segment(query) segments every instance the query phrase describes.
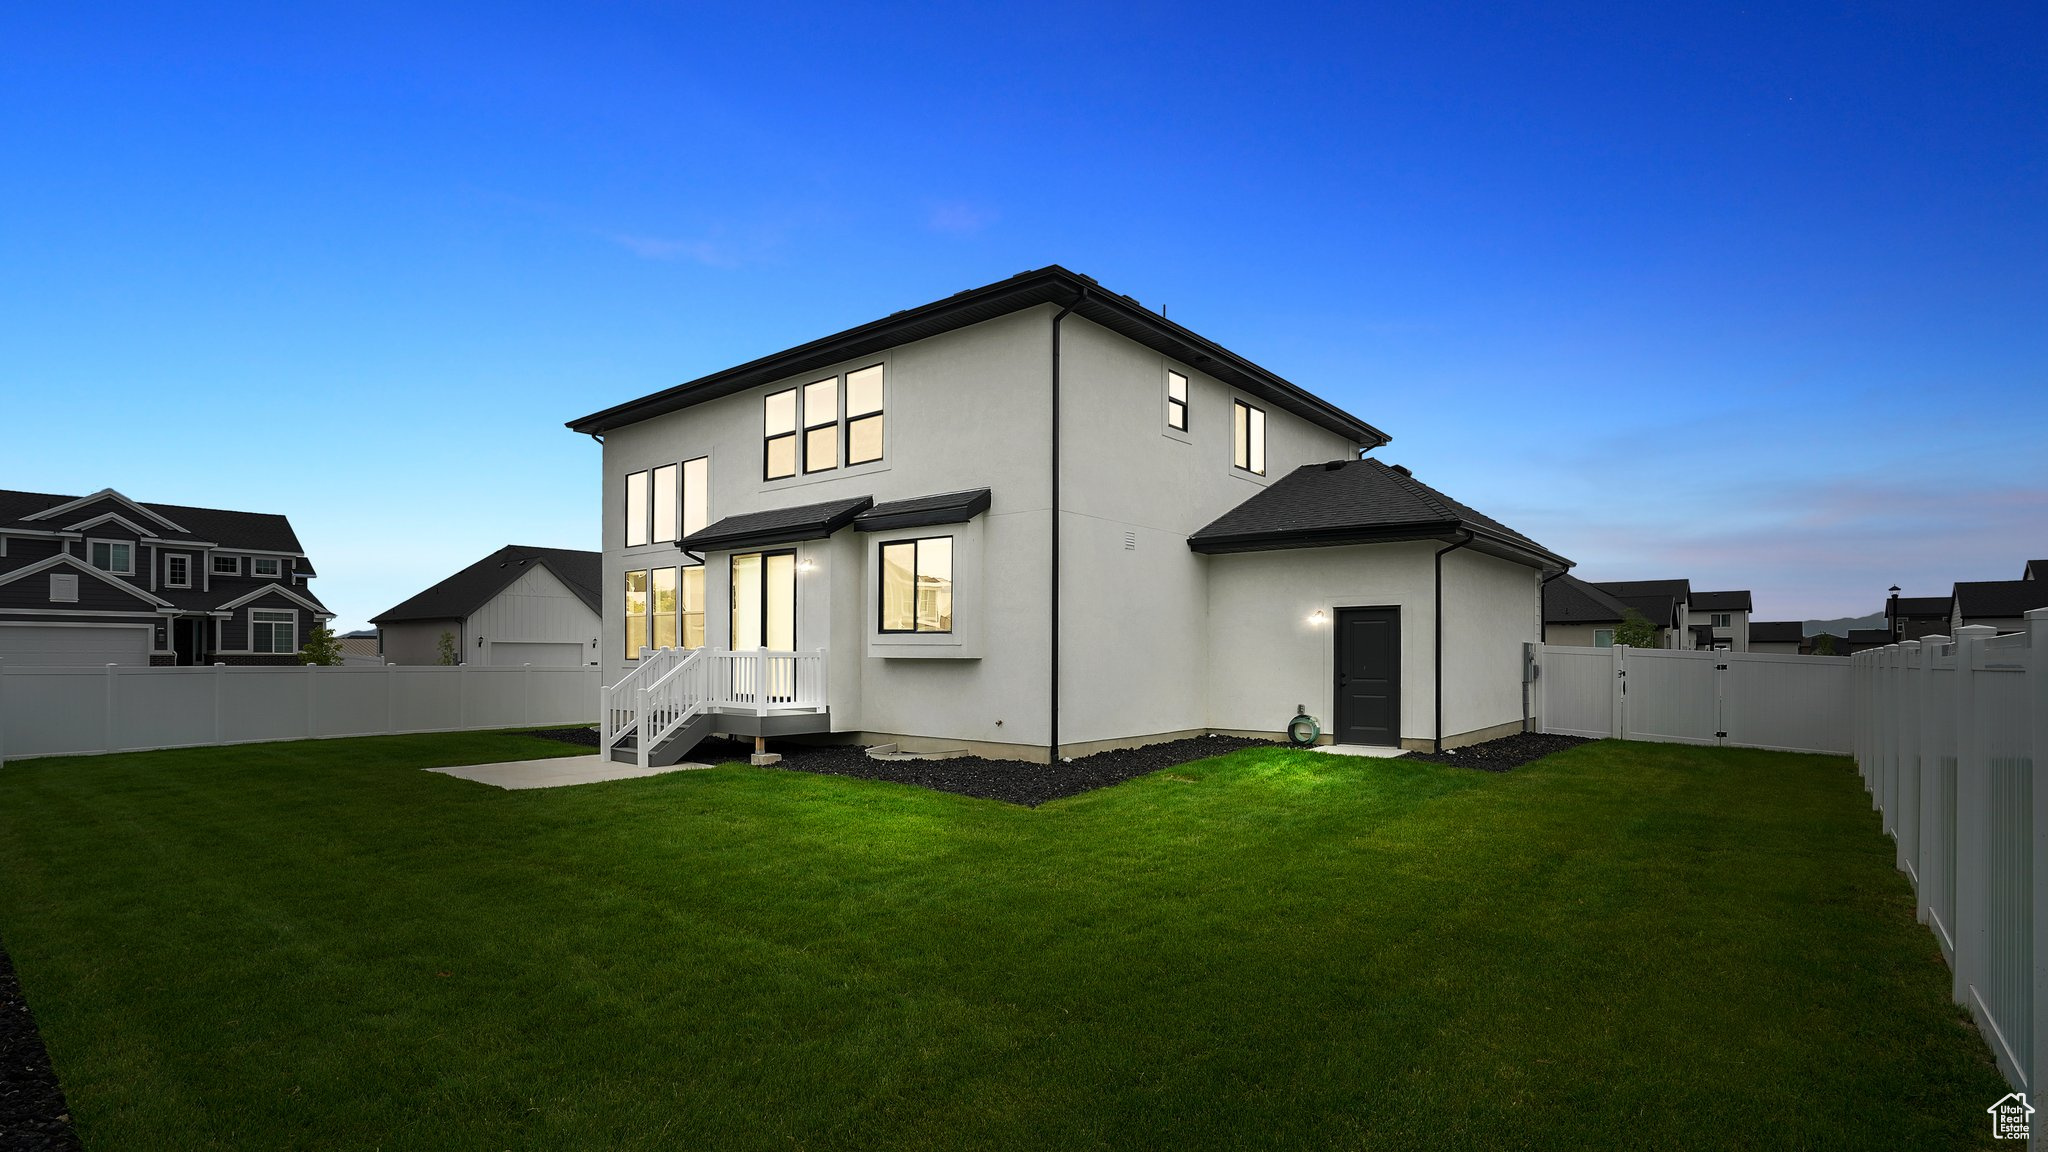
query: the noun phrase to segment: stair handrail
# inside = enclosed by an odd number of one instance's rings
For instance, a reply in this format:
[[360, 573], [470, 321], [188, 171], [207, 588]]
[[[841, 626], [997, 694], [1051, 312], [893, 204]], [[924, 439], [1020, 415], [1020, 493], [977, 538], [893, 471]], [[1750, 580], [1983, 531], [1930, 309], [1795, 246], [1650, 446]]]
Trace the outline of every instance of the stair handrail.
[[650, 649], [642, 646], [638, 663], [618, 682], [602, 688], [600, 706], [600, 738], [601, 754], [609, 759], [615, 744], [639, 728], [639, 692], [642, 687], [668, 673], [678, 658], [678, 650], [672, 648]]
[[643, 731], [637, 743], [636, 752], [639, 768], [649, 769], [654, 748], [709, 708], [708, 674], [709, 662], [702, 648], [686, 650], [674, 660], [672, 667], [653, 682], [637, 689], [637, 709]]

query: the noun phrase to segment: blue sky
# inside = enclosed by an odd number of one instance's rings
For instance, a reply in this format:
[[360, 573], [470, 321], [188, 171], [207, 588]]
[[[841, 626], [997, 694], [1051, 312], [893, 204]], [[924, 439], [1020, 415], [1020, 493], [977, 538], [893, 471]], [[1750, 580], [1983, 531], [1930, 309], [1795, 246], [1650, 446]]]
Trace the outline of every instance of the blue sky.
[[598, 448], [561, 422], [623, 399], [1031, 267], [1057, 262], [1090, 273], [1393, 433], [1379, 454], [1576, 559], [1593, 579], [1687, 576], [1698, 587], [1750, 587], [1762, 618], [1853, 615], [1877, 608], [1887, 584], [1935, 594], [1957, 579], [2007, 579], [2048, 546], [2048, 9], [2014, 5], [1789, 4], [1669, 13], [1660, 6], [824, 6], [540, 6], [485, 9], [10, 5], [0, 20], [0, 425], [0, 486], [287, 512], [323, 574], [315, 587], [349, 627], [505, 542], [596, 547]]

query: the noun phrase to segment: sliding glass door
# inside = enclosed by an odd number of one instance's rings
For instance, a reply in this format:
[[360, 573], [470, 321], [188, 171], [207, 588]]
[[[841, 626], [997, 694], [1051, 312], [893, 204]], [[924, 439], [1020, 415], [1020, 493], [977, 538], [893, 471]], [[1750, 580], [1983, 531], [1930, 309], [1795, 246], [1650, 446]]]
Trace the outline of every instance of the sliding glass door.
[[737, 651], [765, 648], [780, 651], [795, 650], [795, 608], [796, 588], [794, 551], [736, 554], [731, 557], [731, 649]]

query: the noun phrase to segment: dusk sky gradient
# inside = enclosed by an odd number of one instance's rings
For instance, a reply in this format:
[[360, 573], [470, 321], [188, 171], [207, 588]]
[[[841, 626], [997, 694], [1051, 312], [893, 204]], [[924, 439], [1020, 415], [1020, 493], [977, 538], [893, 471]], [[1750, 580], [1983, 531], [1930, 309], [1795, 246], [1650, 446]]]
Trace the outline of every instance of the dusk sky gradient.
[[1936, 595], [1958, 580], [2009, 579], [2048, 550], [2048, 14], [2041, 4], [1930, 5], [1168, 6], [1041, 3], [1013, 8], [561, 5], [493, 9], [7, 5], [0, 29], [0, 487], [79, 494], [111, 485], [140, 500], [289, 513], [321, 575], [313, 586], [348, 628], [505, 543], [597, 547], [599, 448], [564, 420], [895, 311], [1053, 262], [1091, 275], [1391, 432], [1379, 455], [1576, 560], [1588, 579], [1690, 578], [1695, 588], [1752, 588], [1759, 619], [1828, 617], [1876, 611], [1889, 584]]

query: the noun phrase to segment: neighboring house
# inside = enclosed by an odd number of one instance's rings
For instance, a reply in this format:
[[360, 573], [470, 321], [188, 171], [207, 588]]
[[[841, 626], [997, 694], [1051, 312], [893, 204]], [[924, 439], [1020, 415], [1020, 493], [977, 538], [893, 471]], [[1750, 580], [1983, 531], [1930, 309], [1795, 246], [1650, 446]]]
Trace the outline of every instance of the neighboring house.
[[1804, 639], [1802, 621], [1751, 621], [1748, 626], [1747, 651], [1759, 653], [1800, 654]]
[[1613, 644], [1615, 630], [1624, 620], [1629, 606], [1597, 586], [1565, 572], [1549, 580], [1544, 585], [1542, 639], [1544, 643], [1563, 646], [1608, 647]]
[[2019, 580], [1958, 582], [1953, 585], [1952, 603], [1948, 634], [1954, 635], [1954, 629], [1967, 625], [1987, 625], [1995, 627], [2001, 632], [2016, 632], [2026, 629], [2024, 613], [2035, 608], [2048, 607], [2048, 581], [2023, 578]]
[[297, 651], [311, 628], [333, 617], [306, 586], [315, 574], [286, 516], [137, 502], [110, 488], [82, 497], [0, 490], [0, 658], [12, 665], [131, 665], [298, 664]]
[[[1849, 642], [1846, 634], [1822, 632], [1807, 636], [1803, 640], [1799, 650], [1802, 655], [1822, 655], [1845, 656], [1850, 654]], [[1827, 651], [1822, 651], [1824, 639], [1827, 643]]]
[[1918, 639], [1930, 635], [1949, 635], [1952, 624], [1953, 596], [1921, 597], [1902, 597], [1895, 594], [1887, 599], [1885, 607], [1887, 630], [1894, 640]]
[[1746, 590], [1692, 592], [1687, 605], [1687, 624], [1696, 639], [1695, 648], [1740, 651], [1748, 650], [1750, 617], [1753, 610], [1751, 592]]
[[342, 661], [345, 665], [360, 666], [382, 666], [385, 662], [380, 653], [380, 638], [377, 629], [361, 629], [342, 634], [336, 640], [342, 654]]
[[1450, 747], [1520, 730], [1522, 646], [1540, 636], [1540, 580], [1570, 562], [1391, 466], [1359, 457], [1389, 440], [1373, 426], [1086, 277], [1052, 266], [899, 313], [570, 422], [603, 442], [603, 678], [621, 700], [662, 677], [636, 678], [644, 650], [703, 643], [703, 657], [657, 653], [643, 666], [661, 674], [708, 665], [715, 731], [736, 735], [836, 734], [842, 739], [1035, 760], [1219, 731], [1279, 735], [1303, 706], [1340, 742]]
[[1712, 630], [1703, 624], [1697, 630], [1690, 626], [1689, 609], [1692, 595], [1688, 579], [1594, 582], [1595, 586], [1628, 607], [1636, 609], [1658, 628], [1661, 647], [1680, 649], [1697, 649], [1703, 636], [1710, 641], [1706, 646], [1711, 647]]
[[1892, 635], [1887, 629], [1880, 628], [1848, 630], [1844, 645], [1838, 648], [1839, 654], [1852, 655], [1873, 648], [1883, 647], [1894, 642]]
[[2023, 580], [2048, 580], [2048, 559], [2028, 560], [2023, 573]]
[[508, 545], [371, 619], [379, 628], [384, 661], [404, 665], [441, 664], [441, 636], [449, 635], [456, 663], [491, 665], [581, 666], [597, 663], [603, 604], [598, 584], [603, 558], [596, 552]]

